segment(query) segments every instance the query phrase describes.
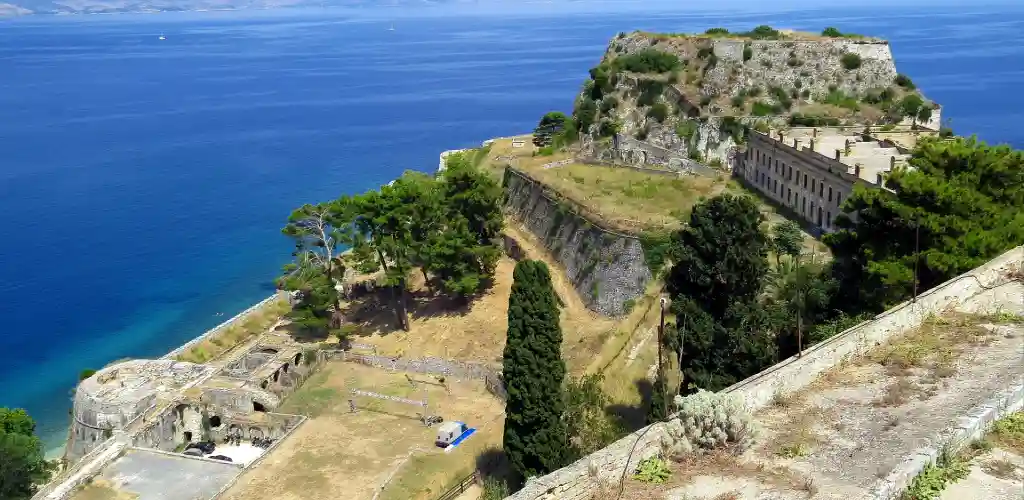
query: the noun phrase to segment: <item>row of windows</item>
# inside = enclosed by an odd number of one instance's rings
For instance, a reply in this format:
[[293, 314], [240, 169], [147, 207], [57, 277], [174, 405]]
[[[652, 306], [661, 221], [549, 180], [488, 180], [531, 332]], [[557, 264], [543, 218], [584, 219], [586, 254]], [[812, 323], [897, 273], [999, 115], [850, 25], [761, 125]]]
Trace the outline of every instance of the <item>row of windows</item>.
[[[816, 203], [813, 199], [810, 203], [810, 212], [807, 208], [808, 202], [808, 196], [806, 195], [801, 199], [799, 190], [795, 195], [790, 187], [780, 186], [777, 179], [773, 179], [763, 172], [756, 172], [757, 183], [768, 191], [782, 199], [783, 189], [785, 190], [785, 202], [791, 207], [796, 209], [798, 204], [800, 213], [810, 220], [815, 220]], [[822, 207], [818, 205], [816, 217], [817, 225], [824, 227], [830, 227], [832, 218], [831, 211], [824, 211]]]
[[[756, 158], [759, 165], [766, 166], [769, 171], [773, 171], [777, 175], [784, 176], [787, 181], [792, 181], [794, 177], [794, 170], [792, 166], [784, 163], [780, 164], [778, 159], [773, 159], [770, 155], [762, 154], [760, 150], [755, 150]], [[801, 174], [798, 168], [796, 171], [796, 186], [808, 190], [808, 181], [810, 178], [810, 193], [817, 192], [819, 197], [826, 198], [826, 186], [824, 181], [820, 181], [815, 178], [811, 178], [807, 173]], [[827, 186], [827, 202], [832, 203], [835, 197], [835, 207], [840, 207], [842, 203], [842, 193], [838, 192], [833, 192], [832, 186]]]

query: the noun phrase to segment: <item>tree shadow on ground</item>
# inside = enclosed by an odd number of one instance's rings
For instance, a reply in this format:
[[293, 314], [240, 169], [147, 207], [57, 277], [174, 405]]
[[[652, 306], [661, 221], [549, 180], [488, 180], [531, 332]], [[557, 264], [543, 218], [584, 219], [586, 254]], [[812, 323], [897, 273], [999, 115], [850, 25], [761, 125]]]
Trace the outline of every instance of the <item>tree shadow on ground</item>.
[[523, 482], [518, 476], [512, 468], [502, 448], [490, 447], [477, 454], [475, 461], [475, 467], [480, 479], [485, 481], [489, 479], [497, 480], [506, 484], [510, 493], [520, 490]]
[[637, 405], [617, 404], [609, 405], [605, 410], [607, 414], [620, 420], [628, 432], [632, 432], [641, 428], [647, 425], [647, 415], [653, 393], [653, 383], [644, 378], [635, 381], [636, 388], [641, 397], [641, 401]]

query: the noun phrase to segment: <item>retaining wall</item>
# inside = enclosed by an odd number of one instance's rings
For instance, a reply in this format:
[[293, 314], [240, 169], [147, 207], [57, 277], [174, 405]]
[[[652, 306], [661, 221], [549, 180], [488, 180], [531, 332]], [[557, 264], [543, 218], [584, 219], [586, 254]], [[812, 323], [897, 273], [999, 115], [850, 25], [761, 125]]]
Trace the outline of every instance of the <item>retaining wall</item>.
[[279, 291], [274, 294], [266, 298], [218, 325], [199, 336], [189, 341], [161, 357], [160, 359], [171, 359], [184, 353], [203, 340], [212, 335], [216, 334], [252, 313], [280, 297], [286, 297], [287, 292]]
[[[1024, 270], [1024, 246], [1013, 249], [969, 272], [948, 281], [920, 295], [916, 303], [906, 302], [806, 350], [801, 357], [787, 359], [724, 390], [741, 395], [752, 412], [768, 405], [775, 395], [795, 392], [807, 386], [825, 371], [880, 344], [892, 337], [917, 327], [930, 315], [944, 312], [981, 292], [1000, 288], [1019, 279]], [[660, 438], [665, 432], [665, 423], [657, 423], [630, 434], [605, 448], [553, 473], [528, 481], [522, 490], [507, 498], [511, 500], [590, 500], [601, 484], [616, 484], [625, 472], [631, 472], [641, 460], [656, 455], [660, 450]], [[963, 419], [956, 428], [948, 431], [938, 443], [962, 443], [976, 437], [995, 419], [1020, 407], [1020, 399], [1024, 392], [1018, 381], [1007, 382], [1015, 385]], [[874, 500], [892, 500], [937, 452], [934, 448], [922, 451], [880, 482]]]
[[559, 197], [527, 174], [511, 168], [506, 168], [503, 183], [505, 212], [519, 221], [538, 238], [559, 264], [587, 307], [601, 314], [612, 316], [628, 313], [629, 302], [641, 296], [652, 276], [647, 267], [641, 243], [638, 237], [617, 232], [604, 227], [597, 220], [583, 217], [581, 207]]
[[498, 369], [485, 364], [430, 357], [417, 359], [410, 359], [368, 354], [354, 353], [349, 351], [333, 350], [323, 351], [326, 358], [362, 364], [373, 367], [387, 369], [393, 371], [428, 374], [458, 379], [478, 379], [483, 380], [488, 391], [503, 401], [508, 398]]

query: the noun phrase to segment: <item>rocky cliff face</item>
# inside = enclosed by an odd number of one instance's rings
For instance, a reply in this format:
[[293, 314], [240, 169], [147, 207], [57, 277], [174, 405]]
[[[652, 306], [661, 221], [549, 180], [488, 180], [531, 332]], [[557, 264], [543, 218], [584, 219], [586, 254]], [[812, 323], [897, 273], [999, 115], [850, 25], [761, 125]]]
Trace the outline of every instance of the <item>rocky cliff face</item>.
[[742, 139], [745, 127], [775, 125], [809, 126], [851, 124], [862, 125], [918, 121], [938, 128], [938, 107], [924, 100], [928, 112], [910, 118], [901, 103], [908, 95], [919, 95], [907, 78], [898, 77], [888, 42], [870, 38], [850, 38], [778, 33], [771, 39], [758, 39], [747, 36], [697, 35], [667, 35], [636, 32], [620, 35], [611, 40], [599, 67], [594, 68], [577, 101], [575, 115], [582, 133], [585, 150], [598, 154], [612, 142], [600, 140], [618, 133], [676, 152], [680, 157], [723, 163]]

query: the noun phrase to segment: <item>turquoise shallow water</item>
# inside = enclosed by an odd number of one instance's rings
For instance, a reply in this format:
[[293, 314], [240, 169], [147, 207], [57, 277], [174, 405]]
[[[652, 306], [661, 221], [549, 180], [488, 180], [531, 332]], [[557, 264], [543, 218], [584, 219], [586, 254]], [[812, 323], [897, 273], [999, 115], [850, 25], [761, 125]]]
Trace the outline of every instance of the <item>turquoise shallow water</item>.
[[827, 25], [891, 38], [898, 66], [939, 102], [959, 133], [975, 133], [991, 141], [1024, 145], [1024, 134], [1017, 125], [1024, 116], [1024, 10], [1019, 7], [905, 8], [819, 12], [684, 11], [670, 7], [595, 7], [507, 11], [500, 16], [468, 8], [358, 11], [332, 10], [28, 18], [0, 22], [0, 215], [0, 311], [5, 319], [0, 335], [0, 405], [29, 408], [51, 446], [60, 440], [77, 372], [124, 357], [158, 356], [269, 294], [278, 268], [288, 259], [289, 245], [278, 231], [293, 206], [385, 184], [406, 169], [434, 170], [440, 150], [474, 146], [486, 138], [528, 131], [547, 109], [568, 110], [580, 83], [616, 32], [635, 29], [693, 31], [716, 25], [742, 29], [763, 23], [816, 31]]

